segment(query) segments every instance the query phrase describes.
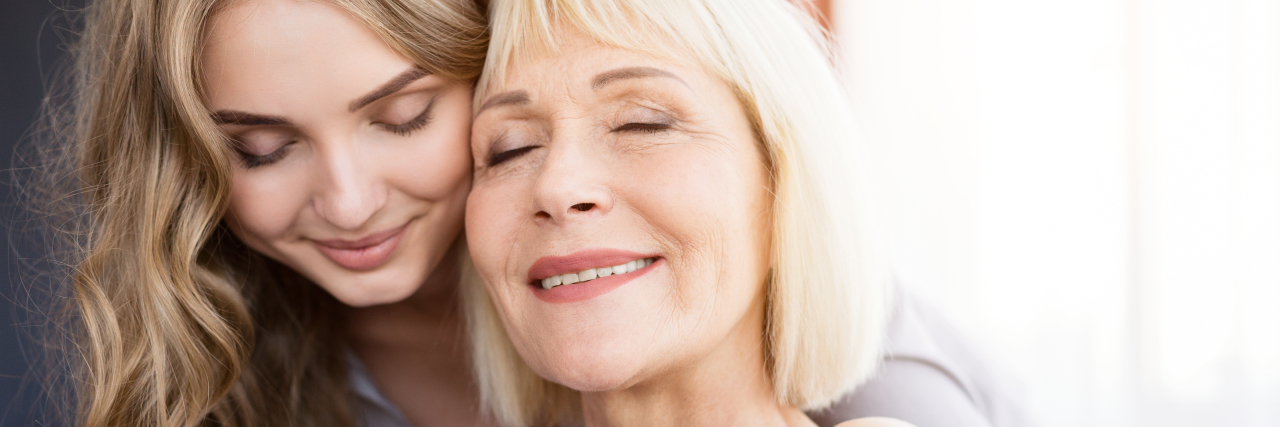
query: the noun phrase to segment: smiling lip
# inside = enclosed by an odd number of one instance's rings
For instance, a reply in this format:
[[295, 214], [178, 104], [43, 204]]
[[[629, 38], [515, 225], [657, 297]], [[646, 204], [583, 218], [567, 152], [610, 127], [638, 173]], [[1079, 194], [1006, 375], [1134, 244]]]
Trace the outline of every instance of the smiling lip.
[[[573, 253], [567, 256], [545, 256], [537, 260], [530, 269], [528, 275], [528, 283], [536, 298], [551, 303], [567, 303], [590, 299], [609, 292], [653, 270], [659, 263], [664, 263], [664, 259], [651, 254], [649, 255], [628, 251], [612, 249], [590, 249]], [[557, 286], [551, 289], [544, 289], [538, 284], [543, 278], [595, 268], [616, 265], [651, 257], [658, 258], [653, 264], [625, 274], [613, 275], [575, 284]]]
[[332, 239], [328, 240], [312, 240], [321, 253], [338, 265], [351, 270], [362, 271], [373, 269], [381, 265], [387, 261], [398, 244], [408, 224], [389, 230], [376, 233], [357, 240]]

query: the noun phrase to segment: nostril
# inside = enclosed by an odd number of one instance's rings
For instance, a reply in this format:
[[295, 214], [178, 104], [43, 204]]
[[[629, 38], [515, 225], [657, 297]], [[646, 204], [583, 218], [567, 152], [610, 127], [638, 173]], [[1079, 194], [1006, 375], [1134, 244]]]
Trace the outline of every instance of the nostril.
[[585, 212], [590, 210], [596, 205], [593, 203], [579, 203], [571, 206], [571, 208], [578, 211]]
[[540, 211], [535, 214], [536, 219], [537, 218], [542, 219], [548, 219], [551, 217], [548, 212], [543, 211]]

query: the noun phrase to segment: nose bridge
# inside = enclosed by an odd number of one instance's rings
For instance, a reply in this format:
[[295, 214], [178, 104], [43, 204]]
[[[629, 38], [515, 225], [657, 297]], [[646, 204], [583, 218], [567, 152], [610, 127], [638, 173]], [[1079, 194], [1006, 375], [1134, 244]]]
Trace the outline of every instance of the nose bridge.
[[551, 140], [549, 151], [543, 161], [535, 184], [534, 195], [536, 201], [537, 215], [558, 222], [607, 214], [612, 208], [612, 194], [608, 185], [608, 165], [600, 150], [593, 150], [592, 144], [597, 143], [588, 138], [588, 132], [560, 130]]
[[315, 210], [319, 216], [336, 227], [345, 230], [358, 230], [385, 204], [387, 197], [378, 166], [369, 162], [366, 156], [361, 156], [356, 146], [350, 141], [335, 140], [328, 143], [316, 144], [318, 153], [317, 162], [319, 176], [312, 180], [318, 187], [314, 193], [313, 203]]

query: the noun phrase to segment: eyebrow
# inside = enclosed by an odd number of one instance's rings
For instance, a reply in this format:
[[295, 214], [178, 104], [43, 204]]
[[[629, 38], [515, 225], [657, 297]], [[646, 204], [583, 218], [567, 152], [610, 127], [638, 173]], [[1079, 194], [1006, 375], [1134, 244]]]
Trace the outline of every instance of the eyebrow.
[[475, 115], [478, 116], [480, 112], [493, 107], [513, 105], [525, 105], [530, 103], [530, 98], [527, 91], [521, 90], [502, 92], [489, 98], [477, 109]]
[[[428, 72], [418, 67], [412, 67], [393, 78], [376, 89], [354, 101], [349, 105], [349, 109], [353, 112], [367, 105], [402, 89], [409, 84], [428, 75]], [[223, 124], [249, 126], [283, 126], [292, 124], [288, 119], [278, 116], [264, 115], [232, 110], [220, 110], [212, 114], [213, 120], [218, 124]]]
[[378, 88], [354, 101], [349, 105], [349, 110], [353, 112], [369, 104], [394, 93], [402, 89], [409, 84], [428, 75], [427, 71], [415, 66], [401, 73]]
[[[676, 74], [657, 68], [640, 66], [621, 68], [601, 73], [593, 78], [591, 86], [593, 90], [597, 90], [606, 85], [618, 80], [641, 78], [660, 77], [673, 79], [688, 87], [692, 87]], [[525, 105], [531, 102], [527, 91], [518, 90], [500, 93], [489, 98], [474, 112], [476, 116], [488, 108], [512, 105]]]
[[687, 87], [691, 87], [688, 83], [675, 74], [668, 71], [656, 68], [639, 66], [641, 67], [630, 67], [615, 69], [598, 74], [592, 81], [591, 86], [593, 90], [597, 90], [615, 81], [629, 79], [659, 77], [674, 79]]
[[248, 126], [272, 126], [291, 125], [290, 121], [282, 117], [276, 116], [262, 115], [230, 110], [221, 110], [213, 113], [212, 118], [218, 124], [224, 124]]

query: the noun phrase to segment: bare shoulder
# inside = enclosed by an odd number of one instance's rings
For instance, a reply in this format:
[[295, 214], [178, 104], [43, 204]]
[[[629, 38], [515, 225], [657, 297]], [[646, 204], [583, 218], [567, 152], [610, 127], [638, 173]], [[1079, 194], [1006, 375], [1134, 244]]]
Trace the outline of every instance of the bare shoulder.
[[834, 427], [915, 427], [911, 424], [897, 419], [878, 417], [869, 417], [867, 418], [861, 418], [844, 422], [837, 425]]

